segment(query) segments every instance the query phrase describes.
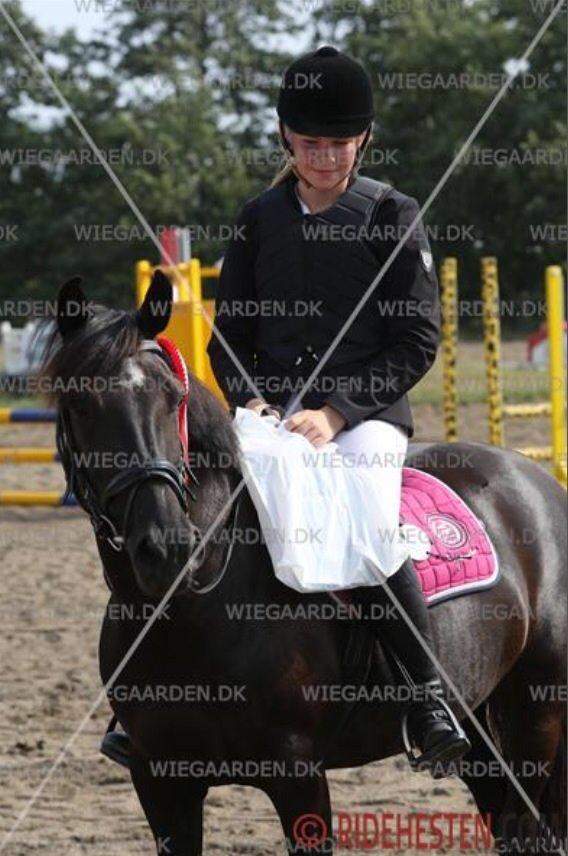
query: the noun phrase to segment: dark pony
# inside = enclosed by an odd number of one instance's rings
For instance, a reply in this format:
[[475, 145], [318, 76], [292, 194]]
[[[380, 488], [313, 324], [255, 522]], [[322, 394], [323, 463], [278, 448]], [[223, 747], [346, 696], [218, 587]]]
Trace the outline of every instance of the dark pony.
[[[300, 595], [275, 579], [254, 506], [241, 483], [237, 443], [229, 414], [192, 375], [188, 400], [190, 471], [181, 464], [177, 412], [184, 391], [154, 340], [166, 327], [171, 309], [171, 288], [163, 275], [156, 274], [140, 311], [127, 313], [88, 304], [76, 280], [60, 290], [57, 329], [44, 367], [60, 414], [59, 436], [67, 474], [91, 518], [111, 598], [100, 639], [100, 667], [112, 707], [131, 741], [131, 778], [161, 852], [189, 856], [202, 854], [203, 802], [210, 786], [237, 783], [256, 786], [269, 795], [281, 820], [289, 853], [330, 853], [332, 821], [326, 770], [369, 763], [402, 752], [399, 703], [372, 699], [372, 688], [387, 688], [394, 680], [387, 658], [366, 627], [320, 609], [332, 603], [326, 595]], [[458, 770], [491, 828], [501, 852], [560, 852], [559, 840], [565, 833], [565, 709], [566, 539], [564, 490], [539, 466], [517, 453], [479, 444], [436, 444], [411, 449], [408, 464], [432, 472], [462, 497], [484, 523], [498, 553], [502, 575], [494, 588], [434, 605], [431, 612], [436, 655], [476, 717], [474, 725], [457, 700], [451, 703], [473, 745]], [[368, 689], [370, 701], [315, 697], [310, 688], [350, 684]], [[490, 741], [513, 773], [500, 767]], [[203, 690], [197, 700], [182, 690], [189, 687]], [[97, 465], [110, 452], [108, 467]]]

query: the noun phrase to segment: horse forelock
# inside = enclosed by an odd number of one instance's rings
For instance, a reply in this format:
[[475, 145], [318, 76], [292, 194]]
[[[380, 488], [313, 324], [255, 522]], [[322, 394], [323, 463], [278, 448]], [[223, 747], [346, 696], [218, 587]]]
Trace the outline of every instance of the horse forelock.
[[142, 381], [140, 368], [134, 369], [134, 359], [144, 336], [137, 325], [135, 312], [108, 308], [92, 304], [92, 313], [88, 321], [71, 335], [63, 339], [57, 328], [53, 331], [47, 343], [40, 372], [48, 398], [57, 406], [68, 392], [105, 390], [105, 381], [134, 385]]
[[123, 374], [118, 381], [118, 385], [126, 389], [131, 389], [135, 391], [144, 388], [146, 380], [146, 376], [142, 367], [136, 362], [134, 358], [129, 358], [125, 361]]

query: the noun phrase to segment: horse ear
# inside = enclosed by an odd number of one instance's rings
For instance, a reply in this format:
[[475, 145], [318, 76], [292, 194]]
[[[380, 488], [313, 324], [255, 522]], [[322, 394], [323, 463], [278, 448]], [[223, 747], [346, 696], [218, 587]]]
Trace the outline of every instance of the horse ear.
[[57, 301], [57, 323], [60, 334], [64, 337], [75, 331], [84, 325], [87, 321], [89, 317], [88, 303], [81, 287], [82, 278], [79, 276], [75, 276], [64, 283], [60, 288]]
[[144, 300], [137, 313], [137, 323], [145, 338], [152, 339], [166, 328], [169, 322], [172, 310], [173, 292], [171, 282], [162, 271], [158, 269], [154, 273]]

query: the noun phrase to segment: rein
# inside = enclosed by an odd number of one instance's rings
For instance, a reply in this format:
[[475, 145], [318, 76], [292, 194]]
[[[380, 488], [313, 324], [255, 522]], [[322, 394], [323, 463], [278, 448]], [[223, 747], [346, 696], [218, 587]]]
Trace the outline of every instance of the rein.
[[[189, 587], [193, 593], [200, 594], [207, 594], [219, 585], [224, 577], [228, 567], [233, 550], [235, 540], [231, 537], [227, 550], [223, 564], [214, 579], [205, 585], [198, 588], [195, 583], [196, 579], [196, 574], [200, 568], [191, 568], [188, 572], [188, 579]], [[237, 498], [233, 505], [233, 518], [229, 525], [234, 533], [235, 527], [242, 497], [242, 491]], [[201, 548], [198, 546], [197, 551]]]

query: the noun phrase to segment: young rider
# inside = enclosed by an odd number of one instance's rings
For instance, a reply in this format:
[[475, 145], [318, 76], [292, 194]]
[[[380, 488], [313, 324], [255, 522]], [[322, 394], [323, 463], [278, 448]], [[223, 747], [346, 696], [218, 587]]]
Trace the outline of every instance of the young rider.
[[[333, 440], [342, 452], [352, 454], [356, 463], [379, 459], [386, 463], [375, 474], [388, 498], [393, 532], [398, 526], [402, 464], [413, 425], [406, 392], [421, 379], [433, 363], [439, 340], [439, 305], [437, 280], [428, 243], [417, 216], [419, 209], [416, 200], [391, 187], [358, 174], [358, 166], [371, 137], [374, 113], [370, 79], [361, 65], [329, 45], [296, 59], [284, 73], [278, 101], [279, 135], [288, 162], [269, 188], [245, 204], [223, 262], [216, 301], [216, 326], [233, 353], [214, 334], [207, 348], [214, 374], [230, 405], [251, 408], [259, 413], [278, 413], [290, 406], [316, 365], [322, 362], [321, 371], [288, 416], [284, 428], [304, 434], [316, 447]], [[433, 647], [429, 616], [409, 557], [386, 583], [407, 616], [393, 615], [392, 601], [382, 584], [355, 590], [370, 614], [383, 616], [370, 622], [398, 661], [414, 698], [407, 712], [413, 766], [422, 769], [460, 758], [470, 748], [466, 737], [444, 701], [442, 685], [430, 655]], [[373, 293], [353, 315], [362, 296], [390, 255], [394, 256]], [[243, 307], [279, 304], [287, 311], [243, 312]], [[254, 381], [263, 398], [244, 380], [234, 356]], [[401, 247], [397, 245], [417, 218]]]

